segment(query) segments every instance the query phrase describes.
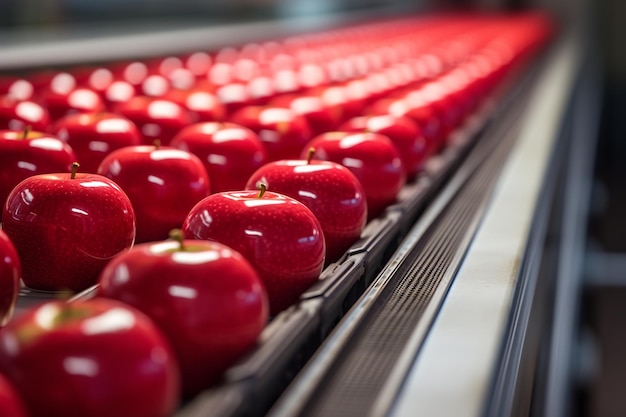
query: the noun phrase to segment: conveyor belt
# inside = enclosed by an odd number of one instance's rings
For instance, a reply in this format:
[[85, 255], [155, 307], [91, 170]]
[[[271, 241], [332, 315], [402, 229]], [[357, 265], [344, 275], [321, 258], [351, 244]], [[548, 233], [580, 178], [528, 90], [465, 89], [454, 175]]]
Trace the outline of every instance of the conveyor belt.
[[382, 390], [398, 390], [401, 381], [392, 375], [394, 366], [417, 329], [425, 335], [445, 295], [483, 213], [493, 186], [514, 142], [515, 135], [509, 133], [515, 127], [524, 102], [523, 85], [518, 87], [518, 93], [510, 95], [513, 102], [503, 107], [461, 168], [446, 189], [420, 219], [371, 288], [359, 301], [270, 414], [274, 417], [294, 416], [363, 416], [377, 412]]

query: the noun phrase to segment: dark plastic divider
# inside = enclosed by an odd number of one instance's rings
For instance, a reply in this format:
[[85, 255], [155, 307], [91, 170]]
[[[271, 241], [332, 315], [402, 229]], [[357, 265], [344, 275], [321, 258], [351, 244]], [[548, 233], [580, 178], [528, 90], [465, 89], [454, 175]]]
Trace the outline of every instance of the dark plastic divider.
[[360, 240], [355, 243], [347, 252], [348, 257], [365, 252], [364, 268], [365, 286], [371, 283], [379, 271], [398, 245], [401, 239], [400, 220], [402, 213], [391, 211], [386, 211], [381, 217], [374, 219], [368, 223], [363, 232]]
[[322, 336], [319, 331], [321, 300], [309, 299], [301, 302], [276, 316], [261, 335], [258, 348], [226, 372], [224, 384], [206, 391], [194, 399], [179, 412], [175, 417], [207, 417], [211, 416], [230, 417], [254, 417], [264, 415], [285, 388], [312, 355], [321, 342]]
[[321, 302], [320, 315], [320, 333], [324, 339], [332, 329], [351, 307], [366, 289], [367, 285], [365, 278], [365, 263], [366, 253], [358, 253], [349, 256], [340, 263], [330, 265], [324, 272], [319, 282], [301, 296], [301, 300], [316, 299]]

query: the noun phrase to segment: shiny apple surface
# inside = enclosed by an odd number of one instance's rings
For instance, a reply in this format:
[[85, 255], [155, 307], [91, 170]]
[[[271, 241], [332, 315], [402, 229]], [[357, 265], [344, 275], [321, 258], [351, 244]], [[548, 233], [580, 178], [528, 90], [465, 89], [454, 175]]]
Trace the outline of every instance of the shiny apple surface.
[[178, 405], [180, 387], [178, 366], [171, 348], [160, 331], [145, 315], [130, 307], [114, 300], [94, 299], [70, 304], [59, 301], [49, 302], [28, 311], [6, 326], [0, 334], [0, 371], [8, 378], [22, 398], [30, 417], [66, 416], [71, 417], [106, 417], [117, 416], [150, 417], [170, 417]]
[[367, 206], [363, 188], [358, 179], [345, 167], [335, 162], [314, 160], [285, 160], [269, 163], [260, 168], [251, 176], [246, 185], [246, 189], [256, 189], [259, 183], [266, 183], [269, 191], [289, 196], [301, 202], [309, 208], [319, 221], [323, 231], [326, 245], [326, 263], [336, 262], [359, 237], [367, 219]]
[[266, 153], [263, 145], [256, 134], [249, 129], [232, 123], [206, 122], [191, 125], [183, 129], [172, 139], [171, 146], [187, 151], [195, 155], [203, 162], [210, 179], [212, 192], [235, 191], [242, 190], [251, 174], [266, 162]]
[[21, 264], [16, 250], [13, 244], [5, 233], [0, 228], [0, 326], [4, 326], [8, 322], [12, 315], [18, 295], [19, 287], [19, 281], [21, 277]]
[[144, 145], [121, 148], [111, 153], [103, 160], [97, 172], [115, 182], [129, 197], [134, 209], [137, 225], [136, 243], [166, 239], [171, 229], [180, 227], [187, 214], [195, 204], [210, 193], [210, 181], [204, 166], [198, 158], [189, 152], [166, 146], [151, 146]]
[[270, 313], [274, 315], [296, 302], [300, 294], [318, 280], [324, 264], [325, 245], [321, 226], [311, 211], [301, 203], [287, 196], [271, 192], [267, 192], [260, 198], [257, 191], [215, 193], [199, 202], [190, 212], [183, 224], [183, 231], [186, 237], [220, 242], [234, 249], [243, 255], [257, 271], [267, 289], [270, 305]]
[[69, 172], [72, 164], [77, 160], [77, 156], [71, 147], [53, 135], [35, 131], [15, 130], [1, 130], [0, 135], [0, 203], [4, 204], [11, 190], [21, 181], [31, 176], [46, 173]]
[[143, 96], [134, 96], [127, 101], [116, 106], [115, 112], [127, 118], [136, 124], [143, 136], [143, 144], [152, 144], [156, 138], [164, 145], [168, 145], [172, 137], [183, 128], [193, 122], [191, 116], [185, 108], [174, 101], [158, 98]]
[[52, 128], [53, 133], [60, 139], [69, 144], [76, 154], [81, 167], [81, 171], [95, 173], [99, 165], [106, 155], [117, 149], [127, 146], [141, 145], [142, 137], [136, 126], [129, 120], [121, 116], [111, 113], [100, 112], [88, 114], [75, 114], [67, 116], [57, 121]]
[[111, 258], [132, 246], [135, 236], [135, 219], [131, 202], [119, 186], [107, 178], [94, 174], [77, 174], [73, 179], [69, 173], [39, 175], [27, 178], [12, 190], [3, 209], [2, 226], [17, 250], [22, 264], [22, 278], [26, 286], [36, 290], [53, 291], [69, 290], [80, 291], [96, 283], [99, 273]]
[[378, 133], [387, 136], [396, 147], [402, 160], [407, 178], [413, 179], [421, 171], [429, 153], [428, 144], [418, 125], [412, 120], [406, 117], [398, 117], [390, 115], [381, 115], [377, 116], [366, 116], [356, 117], [347, 121], [340, 126], [339, 130], [353, 132], [369, 132]]
[[21, 399], [9, 381], [0, 373], [0, 415], [4, 417], [27, 417], [26, 410]]
[[[366, 196], [369, 220], [379, 216], [386, 207], [395, 202], [399, 192], [406, 182], [406, 174], [399, 153], [389, 138], [383, 135], [372, 133], [331, 132], [317, 136], [306, 147], [315, 149], [314, 159], [327, 160], [342, 164], [352, 172], [359, 180]], [[307, 157], [303, 152], [302, 158]]]
[[136, 245], [132, 250], [116, 258], [105, 268], [100, 276], [98, 294], [130, 304], [146, 314], [156, 323], [170, 341], [177, 355], [181, 367], [183, 387], [186, 396], [192, 396], [219, 380], [226, 369], [255, 345], [268, 317], [268, 306], [267, 295], [255, 270], [239, 253], [220, 243], [195, 240], [175, 241], [166, 241]]
[[23, 130], [29, 125], [32, 130], [45, 132], [50, 124], [50, 116], [47, 110], [38, 103], [30, 100], [20, 100], [16, 99], [12, 96], [2, 96], [0, 99], [0, 129]]
[[305, 118], [290, 109], [270, 106], [249, 106], [241, 109], [231, 116], [229, 120], [234, 123], [244, 126], [257, 133], [266, 150], [268, 161], [297, 158], [304, 147], [312, 136], [310, 127]]

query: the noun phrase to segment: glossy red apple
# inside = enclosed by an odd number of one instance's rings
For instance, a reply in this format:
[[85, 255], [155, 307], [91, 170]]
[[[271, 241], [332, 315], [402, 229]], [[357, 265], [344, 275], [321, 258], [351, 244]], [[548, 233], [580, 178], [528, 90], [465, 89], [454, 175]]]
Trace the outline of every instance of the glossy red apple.
[[276, 96], [276, 92], [274, 88], [274, 84], [272, 79], [267, 76], [263, 75], [261, 76], [257, 76], [250, 80], [247, 85], [249, 95], [253, 104], [258, 105], [266, 105], [272, 98]]
[[107, 178], [96, 174], [76, 174], [76, 163], [71, 173], [43, 174], [30, 177], [18, 184], [8, 196], [2, 215], [2, 227], [17, 249], [22, 267], [22, 279], [25, 285], [35, 290], [56, 291], [66, 290], [80, 291], [95, 284], [100, 272], [111, 258], [132, 246], [135, 236], [135, 220], [131, 202], [119, 186]]
[[111, 113], [100, 112], [100, 113], [79, 114], [69, 115], [57, 121], [52, 128], [52, 132], [69, 145], [74, 150], [81, 165], [81, 171], [95, 173], [99, 165], [106, 155], [117, 149], [127, 146], [136, 146], [141, 144], [142, 137], [136, 126], [129, 120], [121, 116]]
[[445, 145], [445, 132], [441, 121], [441, 117], [431, 104], [422, 97], [421, 93], [417, 92], [407, 94], [405, 98], [382, 99], [374, 103], [367, 112], [367, 114], [380, 115], [388, 114], [398, 117], [408, 117], [418, 124], [422, 133], [426, 140], [429, 147], [428, 153], [433, 154], [439, 151]]
[[54, 136], [46, 133], [32, 131], [28, 130], [0, 130], [0, 204], [4, 204], [11, 190], [21, 181], [28, 177], [39, 174], [69, 171], [73, 162], [78, 158], [70, 146]]
[[137, 95], [135, 87], [126, 81], [118, 80], [112, 82], [106, 89], [103, 94], [103, 98], [106, 104], [106, 107], [111, 111], [116, 112], [118, 107], [124, 104]]
[[[247, 189], [256, 189], [259, 183], [266, 183], [269, 191], [286, 195], [300, 201], [310, 209], [319, 221], [323, 232], [326, 245], [326, 264], [337, 261], [360, 236], [367, 219], [367, 207], [363, 188], [358, 179], [344, 166], [334, 162], [308, 159], [306, 160], [285, 160], [272, 162], [265, 165], [252, 174], [246, 186]], [[315, 150], [311, 149], [308, 156], [312, 157]]]
[[263, 106], [249, 106], [239, 110], [230, 117], [230, 121], [248, 128], [255, 132], [263, 143], [267, 153], [268, 161], [297, 158], [306, 144], [312, 137], [310, 126], [304, 117], [291, 110], [286, 108]]
[[240, 109], [253, 104], [253, 99], [251, 98], [246, 84], [233, 82], [221, 85], [215, 89], [215, 95], [226, 110], [227, 115], [232, 114]]
[[[406, 182], [406, 174], [398, 151], [389, 138], [377, 133], [329, 132], [316, 137], [308, 144], [308, 148], [315, 148], [314, 159], [333, 161], [343, 165], [351, 171], [360, 181], [366, 196], [368, 211], [368, 219], [378, 217], [386, 207], [396, 201], [397, 195]], [[308, 152], [304, 151], [300, 157], [306, 158]]]
[[173, 137], [184, 127], [192, 123], [193, 121], [189, 113], [180, 105], [172, 101], [168, 100], [144, 96], [135, 96], [128, 101], [118, 106], [116, 112], [130, 120], [137, 125], [143, 136], [143, 144], [152, 144], [155, 139], [160, 140], [163, 145], [167, 145]]
[[50, 123], [50, 117], [48, 111], [38, 103], [28, 100], [18, 100], [11, 96], [2, 96], [0, 99], [0, 129], [22, 130], [29, 126], [34, 130], [39, 131], [46, 131]]
[[341, 115], [337, 108], [330, 107], [325, 104], [321, 97], [311, 94], [303, 94], [299, 95], [283, 95], [272, 100], [269, 105], [273, 106], [289, 108], [306, 119], [311, 129], [312, 135], [315, 136], [319, 134], [337, 129]]
[[145, 417], [170, 417], [178, 405], [180, 385], [178, 365], [168, 342], [151, 320], [135, 309], [117, 301], [104, 298], [72, 303], [54, 301], [38, 306], [19, 316], [0, 332], [0, 371], [6, 375], [23, 400], [30, 417], [64, 416], [69, 417], [101, 417], [122, 416]]
[[296, 302], [301, 293], [317, 281], [324, 265], [325, 247], [322, 229], [319, 222], [308, 208], [296, 200], [284, 195], [271, 192], [257, 191], [241, 191], [214, 194], [200, 201], [190, 212], [183, 224], [183, 233], [190, 238], [216, 241], [225, 244], [242, 254], [255, 268], [267, 289], [270, 305], [270, 313], [274, 315]]
[[251, 174], [266, 163], [266, 153], [263, 145], [256, 134], [249, 129], [232, 123], [206, 122], [190, 125], [183, 129], [172, 139], [171, 146], [187, 151], [197, 156], [203, 163], [211, 180], [211, 192], [235, 191], [242, 190]]
[[136, 243], [166, 239], [171, 229], [180, 227], [187, 214], [195, 204], [210, 193], [210, 184], [208, 175], [202, 161], [191, 153], [170, 147], [142, 145], [118, 149], [105, 157], [98, 169], [98, 174], [105, 176], [120, 186], [128, 196], [133, 206], [136, 217]]
[[48, 88], [44, 89], [38, 94], [38, 98], [50, 114], [51, 119], [56, 120], [69, 114], [78, 113], [87, 113], [103, 111], [105, 107], [104, 101], [97, 93], [90, 89], [77, 86], [75, 78], [71, 75], [67, 73], [59, 73], [53, 77]]
[[16, 100], [21, 101], [33, 99], [32, 98], [35, 91], [32, 83], [26, 79], [18, 77], [5, 77], [0, 80], [0, 95], [5, 95], [13, 98]]
[[148, 315], [166, 335], [177, 355], [181, 368], [183, 389], [187, 397], [191, 397], [220, 379], [224, 371], [254, 346], [267, 321], [269, 308], [266, 294], [256, 271], [239, 253], [220, 243], [196, 240], [182, 240], [182, 233], [177, 240], [138, 244], [130, 251], [115, 258], [103, 271], [99, 280], [98, 295], [116, 299], [133, 306]]
[[382, 134], [388, 137], [396, 147], [401, 158], [408, 179], [413, 179], [421, 171], [428, 156], [429, 146], [418, 125], [411, 119], [407, 117], [387, 115], [382, 115], [378, 116], [361, 116], [350, 119], [341, 125], [339, 130], [350, 132], [370, 132]]
[[206, 77], [209, 70], [211, 66], [212, 60], [211, 56], [205, 52], [199, 51], [190, 54], [184, 57], [183, 62], [184, 67], [190, 71], [198, 78], [202, 78]]
[[171, 100], [181, 105], [191, 114], [193, 119], [199, 122], [206, 121], [222, 121], [225, 117], [226, 111], [224, 106], [213, 93], [199, 89], [192, 89], [186, 90], [174, 89], [166, 93], [164, 98]]
[[72, 74], [75, 78], [78, 85], [92, 90], [103, 98], [105, 97], [106, 91], [114, 81], [113, 74], [108, 68], [102, 67], [87, 67], [83, 68], [79, 68], [73, 71]]
[[27, 417], [26, 410], [21, 399], [9, 381], [0, 373], [0, 415], [4, 417]]
[[139, 94], [142, 95], [152, 97], [162, 97], [172, 88], [171, 83], [169, 79], [162, 75], [156, 74], [151, 74], [142, 82], [139, 88]]
[[0, 228], [0, 326], [6, 325], [13, 313], [18, 295], [19, 287], [19, 281], [21, 277], [21, 264], [16, 250], [13, 244], [5, 233]]
[[147, 65], [145, 63], [138, 61], [133, 61], [129, 62], [124, 62], [113, 65], [111, 68], [113, 74], [114, 80], [127, 82], [135, 88], [137, 92], [140, 90], [141, 83], [145, 80], [149, 73]]

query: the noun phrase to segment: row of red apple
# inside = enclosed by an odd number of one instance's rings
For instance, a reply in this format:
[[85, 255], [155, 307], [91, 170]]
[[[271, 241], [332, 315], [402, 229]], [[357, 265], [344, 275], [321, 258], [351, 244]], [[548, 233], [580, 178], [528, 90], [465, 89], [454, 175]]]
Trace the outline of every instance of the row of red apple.
[[[12, 382], [33, 417], [55, 414], [90, 416], [102, 415], [167, 416], [178, 406], [180, 389], [190, 397], [215, 382], [230, 364], [253, 347], [269, 316], [291, 305], [319, 276], [325, 263], [336, 261], [358, 237], [367, 219], [378, 216], [396, 197], [406, 180], [415, 178], [426, 159], [445, 145], [448, 134], [460, 125], [514, 64], [546, 40], [548, 25], [542, 16], [462, 18], [392, 21], [353, 30], [288, 40], [270, 60], [266, 48], [246, 46], [232, 56], [227, 49], [216, 55], [215, 62], [193, 76], [229, 79], [220, 88], [246, 89], [259, 80], [261, 68], [271, 67], [275, 74], [305, 70], [328, 77], [313, 90], [292, 95], [269, 94], [275, 105], [261, 107], [248, 100], [228, 101], [203, 79], [197, 92], [223, 108], [203, 122], [177, 101], [139, 95], [116, 107], [117, 114], [106, 114], [98, 91], [75, 87], [24, 97], [6, 96], [0, 109], [0, 120], [15, 128], [0, 135], [0, 184], [4, 185], [2, 227], [8, 236], [5, 260], [12, 292], [6, 291], [10, 311], [19, 277], [29, 286], [41, 290], [82, 289], [98, 281], [98, 294], [124, 303], [101, 298], [73, 304], [53, 302], [31, 310], [0, 330], [0, 370]], [[369, 47], [386, 51], [360, 67], [358, 57]], [[50, 85], [76, 82], [80, 78], [65, 73], [49, 78]], [[160, 241], [176, 226], [192, 240]], [[346, 55], [314, 71], [334, 47]], [[387, 89], [376, 85], [369, 72], [388, 75]], [[35, 123], [59, 136], [29, 131], [24, 127]], [[158, 68], [165, 67], [177, 67], [170, 58], [160, 61]], [[41, 82], [35, 77], [17, 80], [36, 85]], [[169, 147], [150, 143], [157, 136]], [[40, 375], [54, 375], [56, 386]], [[421, 35], [434, 37], [429, 46]], [[43, 105], [29, 99], [40, 95]], [[56, 173], [36, 175], [38, 169]], [[49, 127], [47, 116], [58, 121]], [[368, 108], [369, 117], [357, 117]]]

